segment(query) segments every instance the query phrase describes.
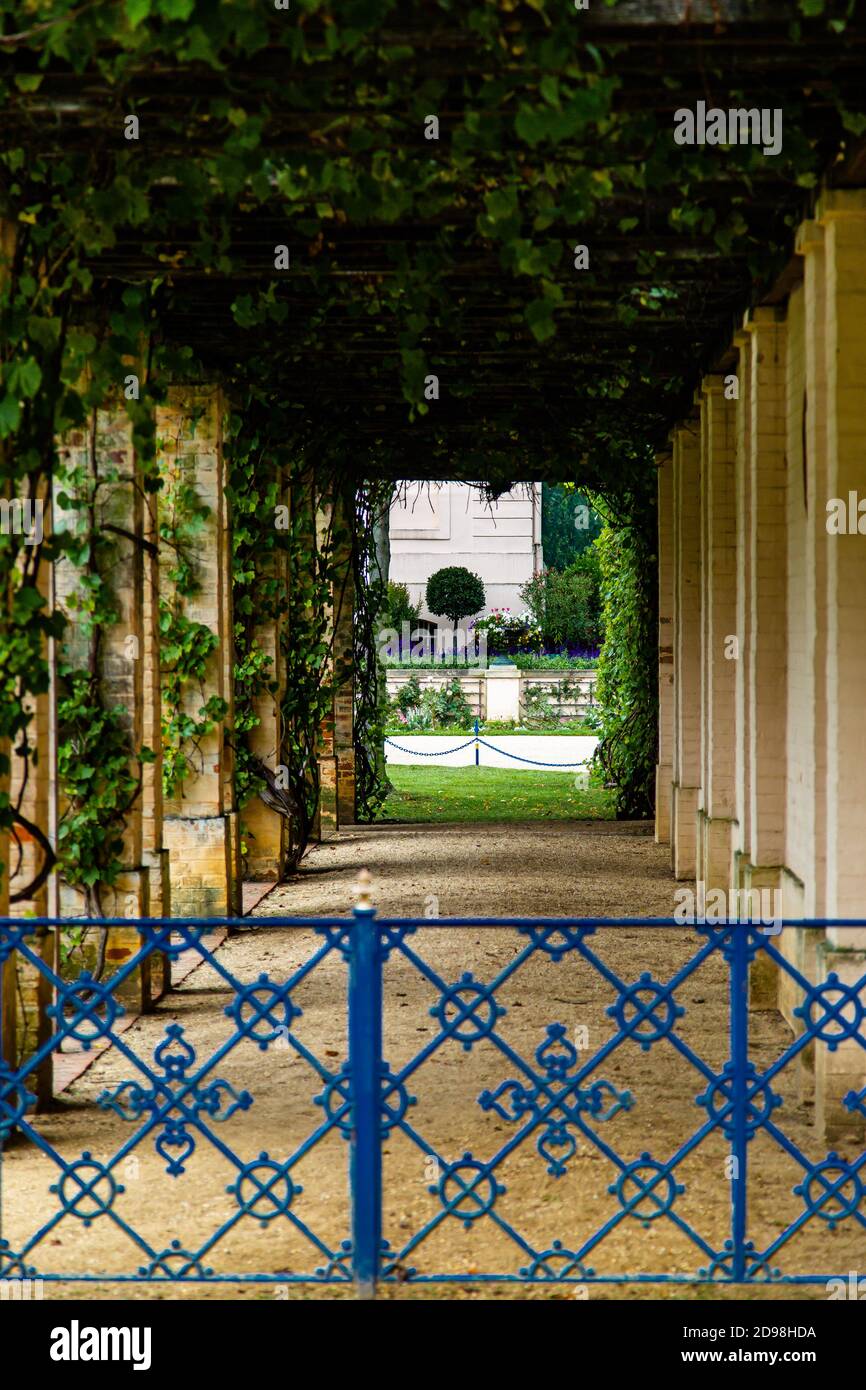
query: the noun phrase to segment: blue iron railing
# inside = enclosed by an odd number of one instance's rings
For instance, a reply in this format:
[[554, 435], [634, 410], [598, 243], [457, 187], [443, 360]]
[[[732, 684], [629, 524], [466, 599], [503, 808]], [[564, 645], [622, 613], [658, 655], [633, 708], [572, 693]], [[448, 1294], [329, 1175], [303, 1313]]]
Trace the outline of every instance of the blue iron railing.
[[[24, 1058], [0, 1058], [0, 1144], [14, 1147], [16, 1182], [34, 1154], [33, 1179], [51, 1169], [34, 1229], [23, 1231], [11, 1178], [0, 1190], [0, 1279], [161, 1282], [352, 1283], [366, 1296], [381, 1282], [410, 1282], [815, 1284], [846, 1275], [852, 1257], [834, 1270], [839, 1242], [823, 1239], [825, 1271], [786, 1269], [785, 1258], [800, 1232], [850, 1230], [866, 1250], [866, 1151], [810, 1155], [779, 1121], [785, 1107], [777, 1086], [786, 1068], [817, 1048], [853, 1050], [861, 1079], [866, 1073], [866, 976], [842, 979], [832, 969], [816, 984], [780, 948], [779, 929], [865, 924], [791, 921], [775, 925], [682, 923], [668, 919], [380, 918], [364, 904], [350, 917], [261, 919], [258, 936], [286, 927], [311, 933], [309, 954], [283, 978], [240, 978], [208, 938], [217, 927], [251, 927], [250, 919], [69, 922], [52, 919], [0, 920], [0, 962], [7, 1010], [14, 966], [51, 986], [50, 1029]], [[149, 1058], [123, 1024], [122, 992], [155, 951], [172, 961], [191, 951], [216, 974], [225, 1003], [226, 1035], [201, 1058], [171, 1011], [184, 992], [168, 994], [149, 1024], [170, 1017]], [[609, 1214], [581, 1236], [540, 1241], [524, 1229], [521, 1212], [504, 1204], [508, 1162], [531, 1142], [550, 1177], [566, 1177], [580, 1146], [607, 1163]], [[696, 1126], [681, 1134], [673, 1153], [629, 1152], [614, 1137], [641, 1099], [606, 1075], [630, 1049], [649, 1054], [663, 1044], [697, 1077]], [[467, 1149], [450, 1160], [412, 1115], [419, 1072], [432, 1059], [461, 1058], [484, 1046], [499, 1066], [498, 1083], [477, 1094], [470, 1130], [486, 1115], [505, 1138], [484, 1158]], [[609, 1033], [592, 1052], [574, 1045], [564, 1022], [548, 1023], [531, 1057], [507, 1034], [504, 998], [530, 961], [591, 980], [608, 994]], [[298, 1142], [250, 1155], [245, 1140], [257, 1097], [220, 1074], [246, 1045], [263, 1054], [286, 1047], [315, 1080], [320, 1119]], [[103, 1159], [86, 1146], [73, 1153], [34, 1112], [33, 1078], [49, 1058], [71, 1049], [100, 1051], [129, 1072], [75, 1111], [79, 1131], [91, 1116], [132, 1131]], [[225, 1218], [187, 1249], [167, 1182], [162, 1200], [149, 1182], [147, 1206], [125, 1210], [123, 1164], [148, 1140], [170, 1180], [192, 1174], [206, 1146], [229, 1172]], [[43, 927], [134, 925], [140, 948], [107, 979], [59, 969], [38, 945]], [[306, 1213], [296, 1169], [334, 1135], [349, 1142], [349, 1213], [342, 1239], [321, 1236]], [[763, 1066], [750, 1049], [749, 977], [759, 958], [772, 962], [800, 1001], [793, 1010], [801, 1029]], [[701, 944], [663, 980], [646, 971], [628, 979], [606, 959], [599, 934], [619, 928], [696, 932]], [[431, 1165], [426, 1216], [392, 1242], [383, 1239], [383, 1152], [399, 1140]], [[727, 983], [728, 1056], [714, 1066], [685, 1035], [682, 990], [706, 966], [723, 969]], [[750, 1229], [750, 1155], [758, 1137], [778, 1148], [799, 1180], [785, 1195], [796, 1206], [770, 1239]], [[597, 1267], [596, 1254], [628, 1223], [676, 1232], [695, 1253], [690, 1269], [651, 1268], [649, 1253], [638, 1273]], [[397, 1061], [383, 1042], [383, 1008], [391, 1006], [387, 974], [392, 967], [419, 980], [431, 998], [432, 1035]], [[347, 1056], [336, 1065], [301, 1036], [299, 995], [325, 969], [332, 971], [330, 988], [347, 998]], [[451, 976], [429, 956], [436, 939], [479, 928], [511, 932], [514, 950], [486, 983], [468, 971]], [[725, 1237], [707, 1236], [681, 1201], [693, 1155], [710, 1139], [723, 1140], [730, 1181], [714, 1185], [716, 1212], [727, 1210]], [[120, 1232], [135, 1252], [135, 1267], [92, 1273], [93, 1260], [51, 1268], [51, 1247], [61, 1224]], [[418, 1251], [445, 1229], [473, 1233], [486, 1223], [515, 1255], [500, 1268], [480, 1269], [458, 1256], [451, 1267], [429, 1267]], [[225, 1238], [249, 1220], [268, 1233], [270, 1267], [216, 1271], [210, 1263]], [[310, 1271], [286, 1269], [281, 1230], [297, 1234], [319, 1260]], [[841, 1101], [852, 1122], [866, 1119], [866, 1087], [852, 1087]], [[151, 1201], [165, 1214], [165, 1240], [154, 1241]], [[863, 961], [860, 952], [841, 952], [847, 962]]]

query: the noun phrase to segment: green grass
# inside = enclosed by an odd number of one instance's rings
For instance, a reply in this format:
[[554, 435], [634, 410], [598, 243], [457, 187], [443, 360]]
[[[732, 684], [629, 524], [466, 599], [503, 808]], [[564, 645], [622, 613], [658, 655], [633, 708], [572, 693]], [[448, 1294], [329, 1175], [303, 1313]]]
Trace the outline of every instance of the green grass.
[[613, 819], [613, 793], [595, 787], [574, 787], [574, 773], [541, 772], [479, 767], [437, 768], [392, 765], [387, 770], [394, 789], [384, 806], [380, 819], [434, 823], [487, 821], [562, 820], [587, 818]]

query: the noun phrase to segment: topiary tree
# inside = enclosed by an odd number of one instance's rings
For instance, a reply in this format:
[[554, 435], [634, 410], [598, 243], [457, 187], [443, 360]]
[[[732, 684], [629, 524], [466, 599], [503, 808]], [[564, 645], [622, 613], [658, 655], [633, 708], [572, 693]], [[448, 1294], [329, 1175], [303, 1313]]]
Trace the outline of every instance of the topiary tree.
[[432, 613], [448, 617], [454, 626], [463, 618], [476, 613], [485, 606], [486, 597], [483, 583], [479, 577], [464, 567], [454, 566], [440, 569], [430, 576], [426, 589], [426, 604]]

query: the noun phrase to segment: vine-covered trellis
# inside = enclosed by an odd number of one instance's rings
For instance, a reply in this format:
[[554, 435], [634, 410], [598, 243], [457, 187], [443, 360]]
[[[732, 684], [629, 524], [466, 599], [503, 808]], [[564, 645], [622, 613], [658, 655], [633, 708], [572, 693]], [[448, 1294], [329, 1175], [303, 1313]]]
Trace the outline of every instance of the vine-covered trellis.
[[[170, 381], [192, 368], [224, 386], [231, 410], [229, 491], [234, 517], [236, 783], [243, 799], [268, 785], [247, 746], [255, 698], [273, 678], [254, 633], [260, 611], [280, 620], [287, 678], [281, 708], [286, 785], [267, 789], [292, 817], [296, 858], [315, 826], [319, 723], [336, 679], [327, 614], [347, 546], [354, 556], [356, 763], [361, 813], [374, 814], [384, 786], [377, 744], [381, 693], [373, 642], [379, 595], [370, 542], [381, 486], [399, 477], [484, 479], [496, 491], [524, 477], [571, 480], [601, 496], [626, 531], [610, 539], [631, 613], [646, 597], [652, 545], [651, 458], [737, 313], [784, 264], [791, 230], [824, 172], [842, 177], [866, 125], [861, 55], [866, 29], [851, 0], [739, 3], [605, 3], [580, 12], [558, 0], [297, 0], [289, 9], [194, 0], [0, 1], [0, 461], [6, 501], [36, 502], [60, 481], [59, 444], [117, 401], [131, 423], [138, 487], [160, 498], [161, 545], [176, 548], [178, 598], [164, 608], [166, 699], [163, 757], [169, 790], [182, 782], [192, 742], [226, 711], [212, 702], [191, 729], [181, 696], [206, 661], [208, 636], [184, 623], [184, 528], [195, 527], [197, 498], [159, 482], [153, 414]], [[54, 527], [34, 546], [13, 530], [0, 534], [0, 772], [31, 758], [30, 702], [48, 688], [45, 640], [62, 637], [63, 617], [45, 596], [44, 571], [61, 557], [78, 569], [93, 644], [113, 620], [103, 561], [121, 537], [97, 534]], [[60, 764], [69, 804], [62, 844], [69, 871], [94, 888], [111, 874], [112, 850], [147, 750], [128, 743], [93, 660], [64, 671]], [[653, 696], [645, 617], [620, 632], [602, 688], [611, 694], [606, 767], [626, 811], [646, 809]], [[710, 96], [721, 106], [738, 103], [749, 85], [786, 114], [783, 151], [770, 161], [755, 146], [683, 147], [671, 140], [672, 110]], [[82, 784], [94, 764], [113, 832], [96, 848]], [[27, 830], [18, 776], [18, 805], [0, 799], [2, 823]], [[355, 506], [354, 540], [344, 534], [346, 498]], [[803, 86], [804, 51], [821, 80]], [[272, 523], [277, 505], [288, 508], [284, 530]]]

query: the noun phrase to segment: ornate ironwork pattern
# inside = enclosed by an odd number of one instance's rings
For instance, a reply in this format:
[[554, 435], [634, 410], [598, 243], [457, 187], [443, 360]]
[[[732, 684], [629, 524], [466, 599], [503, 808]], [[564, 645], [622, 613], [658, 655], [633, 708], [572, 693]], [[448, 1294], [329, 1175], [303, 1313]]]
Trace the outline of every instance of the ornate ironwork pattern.
[[[840, 1272], [788, 1273], [785, 1250], [804, 1227], [831, 1233], [848, 1221], [866, 1232], [866, 1151], [810, 1158], [785, 1129], [780, 1074], [812, 1046], [866, 1050], [866, 975], [853, 983], [830, 971], [821, 983], [810, 981], [757, 925], [690, 925], [701, 939], [697, 950], [665, 980], [643, 970], [631, 979], [616, 972], [598, 949], [598, 934], [620, 925], [682, 928], [672, 921], [546, 919], [379, 919], [366, 900], [346, 919], [269, 919], [265, 926], [313, 928], [317, 945], [288, 979], [237, 980], [208, 939], [215, 926], [240, 923], [140, 922], [140, 949], [107, 979], [61, 977], [35, 947], [34, 932], [48, 921], [0, 921], [0, 971], [14, 954], [52, 986], [51, 1033], [19, 1067], [0, 1056], [0, 1146], [21, 1135], [53, 1166], [42, 1225], [16, 1250], [0, 1238], [0, 1277], [177, 1282], [351, 1282], [368, 1295], [379, 1281], [646, 1282], [823, 1283]], [[172, 1020], [146, 1057], [119, 1026], [125, 1012], [118, 991], [154, 950], [173, 960], [192, 950], [218, 975], [227, 996], [224, 1036], [209, 1055], [199, 1056], [187, 1029]], [[129, 1126], [129, 1135], [109, 1159], [88, 1150], [65, 1159], [34, 1121], [34, 1078], [45, 1057], [68, 1043], [84, 1050], [109, 1047], [130, 1074], [95, 1098], [98, 1109]], [[143, 1144], [159, 1155], [167, 1183], [165, 1212], [171, 1214], [171, 1181], [192, 1170], [202, 1146], [215, 1148], [231, 1168], [231, 1213], [196, 1249], [187, 1249], [172, 1231], [158, 1247], [121, 1215], [125, 1161]], [[534, 1152], [548, 1177], [564, 1178], [580, 1148], [607, 1161], [612, 1212], [583, 1240], [539, 1246], [506, 1215], [507, 1161], [521, 1146]], [[288, 1046], [309, 1070], [320, 1120], [300, 1144], [244, 1160], [226, 1137], [255, 1110], [255, 1096], [219, 1074], [241, 1043], [262, 1051]], [[495, 1052], [499, 1080], [476, 1095], [477, 1115], [495, 1117], [504, 1137], [495, 1153], [444, 1158], [416, 1121], [418, 1073], [428, 1060], [446, 1053], [456, 1059], [482, 1046]], [[556, 971], [589, 973], [608, 988], [609, 1035], [593, 1052], [574, 1044], [562, 1020], [545, 1024], [524, 1056], [509, 1038], [507, 988], [531, 959], [545, 959]], [[628, 1046], [642, 1054], [669, 1048], [694, 1079], [695, 1128], [679, 1137], [675, 1152], [629, 1151], [616, 1141], [618, 1118], [640, 1106], [640, 1093], [620, 1088], [610, 1074], [617, 1053]], [[430, 1217], [393, 1246], [382, 1239], [382, 1150], [398, 1134], [435, 1166]], [[298, 1165], [328, 1134], [346, 1140], [351, 1194], [351, 1230], [336, 1244], [326, 1242], [306, 1219]], [[762, 1068], [749, 1055], [748, 974], [759, 955], [772, 961], [803, 1001], [793, 1010], [801, 1030]], [[59, 1223], [119, 1226], [140, 1253], [137, 1265], [122, 1275], [56, 1273], [40, 1267]], [[772, 1239], [758, 1245], [748, 1221], [749, 1149], [759, 1134], [781, 1150], [796, 1168], [797, 1213]], [[329, 1066], [300, 1040], [298, 987], [329, 957], [345, 980], [348, 1055]], [[433, 994], [431, 1036], [397, 1067], [389, 1061], [382, 1044], [383, 993], [389, 961], [417, 973]], [[730, 1183], [729, 1234], [718, 1248], [684, 1213], [689, 1158], [710, 1134], [722, 1138], [737, 1178]], [[291, 1226], [315, 1253], [306, 1272], [216, 1272], [212, 1263], [221, 1240], [242, 1221], [269, 1233]], [[686, 1040], [683, 987], [710, 959], [723, 964], [729, 984], [729, 1043], [724, 1064], [715, 1068]], [[695, 1253], [688, 1275], [655, 1268], [628, 1275], [603, 1269], [603, 1241], [625, 1223], [644, 1228], [672, 1225]], [[425, 944], [462, 926], [510, 928], [519, 949], [486, 981], [469, 970], [449, 979], [432, 965]], [[418, 1250], [429, 1236], [450, 1224], [467, 1232], [490, 1222], [513, 1251], [512, 1262], [492, 1270], [418, 1269]], [[845, 1109], [866, 1119], [866, 1087], [843, 1096]]]
[[[216, 1073], [239, 1044], [250, 1041], [263, 1053], [275, 1046], [290, 1048], [307, 1063], [314, 1081], [328, 1097], [336, 1092], [341, 1077], [299, 1041], [292, 1028], [301, 1011], [292, 1001], [293, 992], [327, 956], [343, 951], [346, 923], [320, 919], [313, 923], [322, 944], [289, 979], [277, 982], [262, 974], [251, 984], [238, 981], [209, 947], [208, 937], [223, 921], [206, 925], [181, 922], [141, 925], [142, 947], [111, 977], [99, 983], [86, 971], [71, 981], [60, 978], [31, 945], [38, 922], [0, 925], [0, 966], [14, 951], [52, 984], [56, 1000], [47, 1011], [54, 1024], [54, 1034], [17, 1072], [0, 1059], [0, 1146], [17, 1130], [40, 1149], [57, 1170], [49, 1191], [57, 1207], [20, 1250], [0, 1244], [0, 1280], [23, 1268], [33, 1269], [63, 1219], [73, 1218], [90, 1227], [107, 1220], [125, 1232], [140, 1253], [141, 1263], [121, 1277], [132, 1281], [351, 1282], [351, 1240], [331, 1249], [295, 1209], [303, 1188], [292, 1173], [299, 1161], [332, 1130], [347, 1138], [346, 1112], [351, 1102], [345, 1091], [325, 1108], [320, 1124], [294, 1149], [276, 1156], [264, 1152], [246, 1162], [215, 1128], [254, 1107], [254, 1098]], [[109, 1043], [129, 1066], [130, 1078], [97, 1096], [97, 1106], [129, 1123], [132, 1133], [107, 1161], [86, 1150], [69, 1162], [30, 1121], [36, 1100], [27, 1085], [48, 1051], [60, 1051], [68, 1039], [87, 1051], [97, 1043]], [[124, 1219], [119, 1210], [125, 1160], [150, 1140], [170, 1179], [185, 1174], [201, 1143], [217, 1147], [235, 1175], [226, 1188], [235, 1210], [195, 1250], [184, 1249], [175, 1238], [159, 1249]], [[115, 1027], [125, 1014], [116, 992], [154, 950], [173, 960], [191, 948], [219, 975], [232, 1000], [225, 1008], [226, 1035], [213, 1053], [200, 1058], [181, 1025], [169, 1022], [151, 1058], [140, 1055]], [[248, 1219], [265, 1229], [282, 1220], [303, 1234], [317, 1262], [308, 1272], [217, 1273], [207, 1260], [234, 1226]], [[49, 1280], [64, 1277], [48, 1270], [38, 1276]], [[171, 1212], [171, 1195], [166, 1193], [166, 1211]], [[105, 1276], [81, 1275], [87, 1281]]]

